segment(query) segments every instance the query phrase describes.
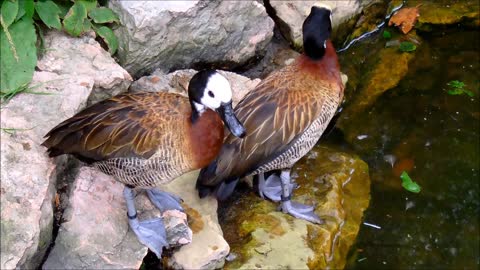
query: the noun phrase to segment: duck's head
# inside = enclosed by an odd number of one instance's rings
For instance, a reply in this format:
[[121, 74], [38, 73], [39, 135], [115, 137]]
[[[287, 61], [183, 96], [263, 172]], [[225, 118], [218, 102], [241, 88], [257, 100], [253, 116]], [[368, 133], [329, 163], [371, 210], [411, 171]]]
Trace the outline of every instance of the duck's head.
[[232, 105], [232, 93], [229, 81], [223, 76], [215, 70], [202, 70], [193, 76], [189, 83], [188, 90], [189, 99], [192, 106], [192, 121], [195, 121], [207, 108], [216, 111], [220, 116], [225, 124], [232, 134], [238, 137], [244, 137], [246, 132], [243, 126], [235, 116]]
[[303, 30], [303, 43], [305, 54], [309, 57], [314, 60], [319, 60], [324, 56], [327, 44], [327, 40], [331, 38], [330, 37], [332, 30], [332, 14], [331, 10], [328, 6], [325, 5], [321, 6], [312, 6], [310, 13], [303, 23], [302, 32]]

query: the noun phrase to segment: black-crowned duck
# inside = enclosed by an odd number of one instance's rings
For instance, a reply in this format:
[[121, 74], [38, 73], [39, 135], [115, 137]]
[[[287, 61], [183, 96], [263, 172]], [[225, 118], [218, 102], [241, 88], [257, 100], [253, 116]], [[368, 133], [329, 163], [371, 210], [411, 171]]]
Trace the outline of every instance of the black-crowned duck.
[[[239, 178], [259, 174], [259, 189], [261, 196], [266, 196], [275, 201], [281, 201], [281, 209], [294, 216], [316, 223], [323, 222], [314, 212], [314, 207], [292, 202], [291, 197], [293, 185], [290, 179], [290, 172], [293, 165], [313, 148], [334, 115], [343, 98], [344, 87], [342, 83], [336, 52], [330, 40], [331, 28], [331, 9], [314, 6], [303, 24], [303, 35], [304, 53], [291, 64], [272, 73], [240, 101], [234, 111], [247, 130], [247, 135], [241, 140], [231, 136], [227, 137], [216, 160], [201, 171], [197, 181], [200, 196], [203, 197], [214, 191], [217, 198], [224, 199], [231, 194]], [[280, 180], [274, 174], [265, 181], [262, 173], [281, 169]]]
[[167, 245], [164, 226], [161, 219], [139, 221], [135, 210], [133, 187], [147, 188], [147, 193], [153, 203], [162, 211], [169, 209], [183, 210], [179, 203], [181, 198], [152, 188], [157, 185], [167, 183], [184, 173], [207, 166], [219, 153], [224, 137], [224, 123], [234, 136], [244, 136], [245, 130], [234, 114], [232, 106], [232, 93], [228, 80], [214, 70], [205, 70], [194, 75], [189, 83], [188, 92], [189, 98], [176, 94], [162, 92], [150, 93], [126, 93], [105, 100], [85, 109], [61, 123], [46, 134], [47, 139], [42, 145], [46, 146], [50, 157], [66, 154], [71, 154], [83, 161], [88, 163], [125, 184], [124, 194], [127, 204], [127, 212], [130, 226], [140, 241], [160, 257], [163, 247]]

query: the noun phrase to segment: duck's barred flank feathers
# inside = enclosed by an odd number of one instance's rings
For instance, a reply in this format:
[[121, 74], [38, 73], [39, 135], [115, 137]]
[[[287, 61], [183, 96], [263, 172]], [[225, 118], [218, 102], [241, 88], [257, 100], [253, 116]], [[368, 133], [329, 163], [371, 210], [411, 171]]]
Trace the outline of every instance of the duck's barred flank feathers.
[[167, 183], [171, 180], [181, 176], [184, 172], [164, 158], [141, 159], [139, 158], [114, 158], [103, 161], [95, 162], [93, 166], [105, 173], [114, 177], [119, 181], [125, 184], [137, 187], [151, 187]]
[[298, 139], [291, 143], [291, 147], [270, 161], [261, 166], [248, 175], [255, 175], [261, 173], [284, 168], [290, 168], [301, 158], [310, 151], [320, 138], [334, 114], [335, 114], [338, 103], [332, 97], [326, 97], [325, 103], [321, 111], [321, 116], [308, 127]]

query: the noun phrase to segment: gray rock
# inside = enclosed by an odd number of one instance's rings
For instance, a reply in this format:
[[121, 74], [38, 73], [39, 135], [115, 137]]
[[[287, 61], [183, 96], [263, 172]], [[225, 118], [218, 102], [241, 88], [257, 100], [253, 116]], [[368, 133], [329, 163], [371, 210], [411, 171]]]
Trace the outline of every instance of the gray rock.
[[2, 176], [1, 199], [1, 256], [0, 269], [21, 268], [37, 268], [42, 260], [52, 238], [53, 217], [53, 204], [55, 193], [55, 183], [58, 175], [62, 174], [66, 159], [62, 157], [54, 160], [47, 157], [45, 148], [39, 145], [43, 142], [43, 137], [49, 130], [62, 121], [72, 116], [81, 109], [85, 107], [92, 90], [99, 92], [93, 97], [94, 101], [103, 96], [108, 96], [126, 90], [132, 80], [129, 74], [114, 61], [100, 46], [91, 35], [86, 35], [81, 38], [73, 38], [57, 31], [49, 31], [45, 36], [45, 55], [36, 63], [39, 71], [35, 73], [29, 89], [38, 94], [20, 94], [2, 106], [1, 115], [1, 172]]
[[[64, 221], [61, 225], [55, 245], [43, 267], [45, 269], [139, 269], [148, 249], [137, 240], [136, 236], [129, 228], [123, 192], [124, 185], [118, 182], [111, 177], [89, 167], [82, 167], [74, 182], [74, 186], [69, 199], [69, 205], [64, 214]], [[174, 246], [191, 243], [192, 233], [188, 226], [187, 215], [174, 209], [161, 214], [165, 222], [169, 244]], [[153, 206], [144, 192], [137, 192], [136, 205], [140, 220], [160, 216], [160, 212]]]
[[119, 15], [122, 25], [116, 32], [119, 39], [119, 48], [118, 55], [123, 66], [132, 74], [136, 76], [149, 72], [159, 68], [166, 72], [173, 69], [188, 68], [200, 63], [226, 63], [232, 68], [243, 64], [265, 48], [272, 36], [274, 23], [268, 16], [263, 5], [255, 1], [110, 1], [109, 6]]
[[2, 177], [1, 196], [1, 256], [0, 269], [20, 268], [25, 269], [33, 269], [38, 267], [51, 241], [53, 225], [53, 201], [55, 194], [55, 183], [63, 158], [55, 162], [46, 155], [45, 148], [39, 145], [43, 142], [43, 137], [52, 127], [73, 114], [85, 105], [87, 99], [91, 92], [94, 83], [93, 79], [84, 75], [60, 75], [49, 72], [35, 72], [31, 85], [38, 86], [32, 90], [44, 94], [20, 94], [16, 96], [6, 104], [2, 104], [1, 117], [1, 173]]
[[126, 91], [131, 83], [132, 79], [128, 72], [116, 63], [107, 51], [105, 51], [95, 39], [95, 32], [90, 32], [79, 38], [71, 37], [62, 32], [54, 31], [50, 31], [45, 34], [45, 47], [48, 49], [36, 65], [39, 70], [51, 72], [61, 75], [66, 74], [77, 76], [82, 75], [90, 77], [94, 80], [93, 88], [93, 92], [89, 100], [89, 105], [102, 100]]
[[[188, 95], [188, 85], [191, 78], [197, 71], [192, 69], [180, 70], [167, 74], [163, 73], [161, 70], [157, 70], [152, 74], [148, 76], [145, 76], [132, 83], [130, 90], [134, 92], [140, 91], [153, 92], [157, 92], [162, 91], [181, 94], [187, 97]], [[224, 71], [220, 70], [219, 72], [227, 78], [231, 85], [233, 95], [232, 97], [234, 106], [251, 90], [262, 80], [258, 79], [250, 79], [232, 72]]]
[[198, 170], [186, 174], [182, 176], [162, 187], [162, 189], [181, 196], [184, 201], [184, 207], [188, 215], [190, 226], [193, 232], [192, 243], [183, 246], [177, 251], [173, 255], [169, 260], [169, 265], [174, 269], [217, 269], [222, 267], [226, 257], [230, 250], [228, 243], [224, 240], [222, 231], [217, 219], [217, 209], [218, 205], [216, 199], [212, 197], [201, 199], [199, 197], [195, 185], [199, 171]]
[[271, 1], [269, 2], [275, 13], [276, 20], [280, 30], [287, 40], [293, 43], [294, 46], [298, 48], [302, 46], [303, 42], [302, 35], [302, 28], [303, 22], [310, 12], [311, 7], [316, 4], [327, 5], [332, 9], [333, 29], [337, 28], [341, 24], [361, 12], [363, 7], [374, 1], [372, 0], [345, 0], [341, 1], [331, 0], [319, 0], [317, 1]]
[[47, 269], [114, 269], [139, 268], [148, 249], [137, 241], [134, 234], [129, 232], [125, 206], [122, 195], [123, 185], [109, 177], [88, 167], [82, 167], [75, 181], [69, 200], [69, 206], [65, 211], [63, 217], [65, 221], [61, 226], [53, 248], [42, 268]]

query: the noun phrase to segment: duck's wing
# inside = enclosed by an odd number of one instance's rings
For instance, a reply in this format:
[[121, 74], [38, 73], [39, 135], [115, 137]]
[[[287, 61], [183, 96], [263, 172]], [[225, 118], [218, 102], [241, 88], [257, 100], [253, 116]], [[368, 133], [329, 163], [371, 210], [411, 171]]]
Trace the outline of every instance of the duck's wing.
[[191, 110], [187, 99], [179, 95], [167, 93], [134, 93], [132, 94], [123, 94], [103, 101], [87, 108], [61, 123], [44, 136], [48, 138], [42, 145], [47, 146], [50, 157], [65, 154], [72, 154], [85, 161], [90, 162], [121, 157], [134, 157], [149, 158], [157, 151], [159, 145], [165, 142], [172, 141], [168, 132], [173, 130], [177, 134], [181, 133]]
[[325, 102], [317, 81], [313, 80], [307, 76], [300, 78], [294, 76], [299, 76], [288, 69], [283, 69], [271, 74], [255, 89], [250, 92], [235, 108], [235, 112], [241, 123], [245, 126], [247, 134], [242, 140], [231, 135], [227, 137], [216, 161], [207, 169], [202, 170], [198, 180], [198, 186], [214, 186], [223, 181], [242, 177], [252, 172], [257, 168], [269, 162], [284, 152], [296, 138], [302, 134], [320, 115]]

